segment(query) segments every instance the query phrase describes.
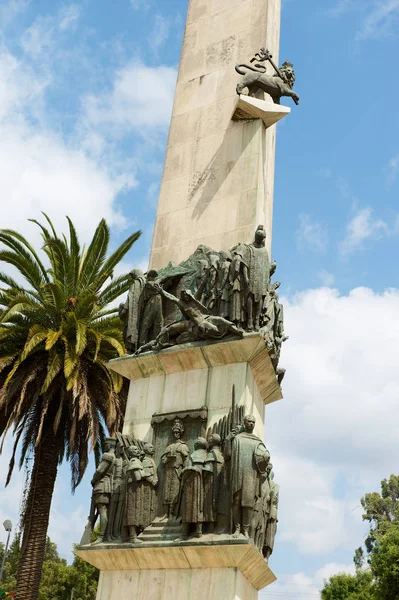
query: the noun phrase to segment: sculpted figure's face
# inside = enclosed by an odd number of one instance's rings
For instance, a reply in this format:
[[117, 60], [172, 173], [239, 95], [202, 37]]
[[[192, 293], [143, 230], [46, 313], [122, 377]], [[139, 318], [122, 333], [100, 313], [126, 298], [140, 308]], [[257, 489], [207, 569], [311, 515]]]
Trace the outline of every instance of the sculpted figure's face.
[[288, 80], [291, 81], [294, 79], [294, 72], [292, 67], [286, 67], [284, 70], [284, 72]]
[[155, 450], [154, 446], [152, 444], [148, 444], [146, 447], [146, 453], [151, 456], [154, 454]]
[[221, 442], [220, 438], [219, 436], [215, 437], [215, 435], [211, 435], [208, 440], [208, 446], [211, 447], [220, 446]]
[[130, 459], [131, 458], [135, 458], [139, 457], [139, 451], [137, 447], [133, 446], [131, 447], [130, 447], [128, 451]]
[[180, 429], [175, 428], [174, 430], [173, 428], [172, 434], [173, 432], [173, 436], [176, 440], [180, 439], [181, 435], [181, 433]]
[[255, 234], [255, 242], [258, 244], [263, 244], [265, 241], [266, 235], [264, 231], [265, 230], [257, 230]]
[[246, 416], [244, 420], [244, 425], [245, 429], [248, 433], [252, 433], [254, 429], [255, 425], [255, 418], [251, 415], [247, 416]]
[[205, 439], [203, 438], [198, 438], [195, 442], [194, 446], [196, 450], [199, 449], [206, 449], [207, 447], [207, 443]]

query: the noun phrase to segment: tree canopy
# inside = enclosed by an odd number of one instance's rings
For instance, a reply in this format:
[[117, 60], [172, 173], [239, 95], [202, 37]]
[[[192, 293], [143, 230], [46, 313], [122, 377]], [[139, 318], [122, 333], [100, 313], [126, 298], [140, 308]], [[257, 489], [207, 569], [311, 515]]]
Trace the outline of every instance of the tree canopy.
[[345, 574], [336, 574], [326, 582], [321, 594], [323, 600], [394, 600], [399, 599], [399, 476], [391, 475], [389, 479], [384, 479], [381, 483], [381, 493], [376, 492], [368, 493], [361, 499], [361, 504], [364, 511], [362, 518], [371, 525], [364, 546], [357, 549], [354, 558], [356, 569], [355, 575]]
[[23, 533], [17, 579], [18, 594], [25, 600], [36, 600], [41, 576], [46, 576], [42, 567], [52, 497], [59, 464], [66, 458], [70, 464], [73, 491], [80, 482], [86, 469], [90, 450], [97, 452], [108, 431], [112, 435], [118, 431], [124, 414], [124, 407], [121, 394], [123, 378], [107, 368], [108, 361], [125, 353], [121, 324], [116, 309], [109, 305], [130, 287], [129, 275], [115, 277], [114, 271], [141, 233], [132, 234], [109, 254], [110, 230], [102, 218], [87, 248], [81, 246], [73, 223], [68, 219], [69, 236], [58, 234], [47, 215], [44, 222], [33, 221], [40, 229], [43, 241], [42, 252], [38, 252], [26, 238], [15, 230], [0, 229], [0, 261], [17, 272], [16, 278], [9, 276], [10, 270], [0, 273], [0, 435], [13, 430], [14, 446], [7, 478], [8, 484], [14, 467], [17, 449], [20, 448], [20, 467], [29, 451], [34, 459], [22, 523]]
[[[75, 588], [74, 600], [95, 600], [99, 573], [96, 568], [76, 557], [71, 566], [59, 556], [57, 546], [47, 537], [41, 582], [38, 596], [39, 600], [70, 600], [72, 589]], [[0, 584], [0, 589], [15, 594], [18, 563], [21, 549], [21, 535], [17, 534], [10, 546], [7, 555], [3, 580]], [[3, 557], [4, 545], [0, 544], [0, 562]]]

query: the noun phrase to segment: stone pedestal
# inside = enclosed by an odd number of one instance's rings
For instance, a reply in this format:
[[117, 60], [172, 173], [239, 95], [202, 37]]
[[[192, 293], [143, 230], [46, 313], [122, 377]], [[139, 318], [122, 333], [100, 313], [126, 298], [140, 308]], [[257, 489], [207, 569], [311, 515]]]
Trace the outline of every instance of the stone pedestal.
[[[111, 361], [110, 368], [131, 380], [123, 433], [137, 439], [153, 442], [156, 437], [154, 427], [177, 414], [183, 419], [190, 416], [205, 433], [226, 420], [226, 432], [230, 431], [233, 385], [236, 410], [242, 415], [252, 413], [256, 418], [255, 434], [264, 439], [264, 406], [283, 397], [263, 338], [258, 334], [248, 334], [242, 339], [229, 339], [215, 343], [193, 343], [172, 347], [157, 353], [151, 352], [136, 357], [127, 356]], [[241, 534], [238, 539], [226, 534], [220, 535], [209, 533], [197, 539], [175, 540], [180, 534], [171, 535], [173, 527], [160, 517], [140, 535], [141, 543], [131, 544], [104, 544], [80, 547], [75, 553], [101, 570], [97, 600], [141, 598], [167, 600], [176, 596], [190, 599], [225, 600], [256, 600], [258, 590], [273, 582], [276, 578], [256, 547]], [[179, 521], [175, 521], [176, 527], [180, 532]]]
[[274, 104], [269, 101], [267, 101], [256, 98], [241, 95], [237, 101], [232, 119], [235, 121], [261, 119], [267, 129], [289, 114], [292, 110], [288, 107], [280, 104]]
[[145, 441], [152, 441], [153, 433], [151, 422], [155, 413], [168, 413], [174, 411], [188, 411], [207, 407], [208, 428], [227, 414], [232, 405], [232, 386], [235, 385], [236, 405], [245, 407], [245, 414], [253, 414], [256, 418], [256, 434], [263, 439], [264, 421], [264, 405], [283, 398], [263, 338], [258, 334], [252, 334], [241, 340], [233, 340], [214, 343], [195, 343], [172, 347], [158, 353], [148, 353], [137, 357], [127, 356], [112, 361], [109, 367], [131, 380], [125, 418], [123, 433]]
[[236, 568], [209, 568], [203, 569], [124, 571], [102, 572], [100, 577], [97, 600], [107, 600], [114, 598], [121, 600], [130, 600], [134, 598], [145, 598], [149, 600], [167, 600], [183, 598], [188, 600], [219, 600], [223, 599], [246, 600], [257, 600], [258, 592]]
[[100, 548], [92, 547], [76, 551], [77, 555], [101, 570], [97, 600], [144, 598], [148, 600], [169, 600], [173, 598], [182, 598], [192, 600], [257, 600], [258, 591], [276, 580], [275, 576], [254, 546], [243, 541], [228, 542], [224, 544], [209, 541], [202, 543], [166, 543], [157, 547], [105, 546]]

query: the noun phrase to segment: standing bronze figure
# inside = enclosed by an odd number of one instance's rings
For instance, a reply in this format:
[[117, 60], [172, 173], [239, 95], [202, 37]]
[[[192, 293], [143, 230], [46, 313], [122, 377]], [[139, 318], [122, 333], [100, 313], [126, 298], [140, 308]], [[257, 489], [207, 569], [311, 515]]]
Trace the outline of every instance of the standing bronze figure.
[[145, 528], [149, 526], [156, 516], [157, 501], [156, 490], [158, 483], [157, 467], [153, 458], [155, 451], [154, 445], [147, 443], [143, 445], [145, 454], [142, 460], [143, 471], [142, 478], [142, 500], [143, 510], [142, 527]]
[[134, 353], [138, 347], [139, 333], [140, 301], [142, 292], [145, 282], [145, 278], [141, 269], [133, 269], [130, 274], [132, 279], [132, 283], [128, 293], [127, 301], [119, 305], [119, 318], [124, 322], [123, 335], [127, 353]]
[[175, 418], [172, 428], [172, 434], [175, 441], [168, 445], [161, 458], [165, 471], [163, 495], [162, 499], [165, 511], [165, 517], [169, 519], [176, 518], [179, 497], [181, 476], [183, 469], [186, 465], [189, 454], [189, 449], [186, 443], [181, 439], [184, 432], [183, 422], [179, 419]]
[[101, 543], [104, 541], [108, 523], [108, 518], [109, 506], [113, 488], [113, 471], [115, 456], [116, 440], [112, 438], [106, 438], [104, 445], [104, 451], [101, 460], [93, 477], [91, 483], [93, 487], [93, 495], [95, 505], [100, 517], [100, 533], [95, 543]]
[[126, 508], [126, 522], [129, 532], [129, 542], [134, 543], [140, 541], [137, 536], [143, 528], [143, 516], [142, 493], [143, 466], [141, 461], [142, 453], [137, 446], [130, 446], [127, 450], [129, 461], [127, 468], [127, 485]]
[[251, 415], [247, 415], [244, 419], [244, 430], [233, 430], [226, 438], [224, 449], [226, 461], [231, 461], [231, 490], [233, 510], [234, 537], [238, 537], [242, 532], [249, 540], [251, 536], [250, 528], [253, 516], [253, 512], [256, 501], [261, 495], [261, 474], [266, 472], [267, 465], [271, 456], [260, 438], [253, 434], [256, 419]]
[[204, 498], [203, 473], [207, 458], [207, 442], [204, 438], [200, 437], [194, 443], [194, 451], [189, 457], [188, 463], [182, 473], [182, 496], [181, 505], [182, 527], [182, 539], [187, 539], [190, 529], [191, 524], [195, 525], [195, 537], [202, 537], [202, 524], [204, 520]]

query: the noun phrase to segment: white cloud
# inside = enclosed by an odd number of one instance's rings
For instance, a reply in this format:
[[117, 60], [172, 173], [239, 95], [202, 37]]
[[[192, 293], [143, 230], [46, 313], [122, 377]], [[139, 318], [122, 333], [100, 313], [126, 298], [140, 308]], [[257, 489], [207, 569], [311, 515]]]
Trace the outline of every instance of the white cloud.
[[328, 236], [326, 228], [322, 223], [312, 220], [311, 216], [307, 214], [301, 214], [299, 217], [300, 223], [297, 232], [297, 245], [300, 250], [304, 250], [309, 249], [316, 252], [323, 252], [326, 250], [328, 243]]
[[49, 49], [53, 45], [54, 37], [53, 19], [50, 17], [39, 16], [29, 28], [25, 30], [21, 38], [21, 43], [25, 52], [29, 54], [34, 58], [38, 57], [42, 52]]
[[60, 10], [59, 21], [59, 29], [63, 31], [74, 27], [78, 21], [80, 17], [81, 11], [81, 6], [74, 4], [70, 4], [72, 5], [65, 6]]
[[161, 15], [156, 15], [154, 24], [153, 29], [149, 37], [149, 42], [155, 51], [156, 52], [165, 42], [169, 36], [171, 24], [170, 20], [166, 18]]
[[378, 294], [367, 288], [356, 288], [344, 297], [336, 290], [322, 288], [301, 293], [291, 299], [283, 299], [286, 319], [285, 329], [290, 338], [284, 345], [281, 364], [287, 371], [283, 384], [284, 400], [267, 408], [265, 438], [271, 452], [277, 480], [281, 487], [277, 544], [294, 546], [298, 553], [320, 557], [334, 551], [351, 552], [362, 543], [365, 528], [361, 516], [360, 498], [367, 492], [379, 489], [380, 479], [398, 471], [396, 454], [399, 419], [397, 404], [399, 393], [398, 351], [399, 327], [399, 290], [391, 290]]
[[8, 2], [4, 2], [0, 7], [0, 33], [3, 33], [10, 23], [21, 13], [26, 9], [29, 4], [30, 0], [8, 0]]
[[40, 104], [43, 93], [47, 85], [47, 81], [43, 78], [38, 78], [28, 67], [24, 67], [14, 56], [5, 51], [0, 52], [0, 124], [10, 117], [14, 119], [24, 111], [31, 109], [33, 104]]
[[318, 175], [324, 178], [329, 179], [332, 177], [333, 173], [331, 168], [329, 167], [321, 167], [317, 172]]
[[347, 226], [347, 232], [346, 236], [339, 246], [342, 254], [349, 254], [355, 251], [363, 248], [364, 242], [370, 239], [379, 239], [390, 234], [390, 228], [384, 220], [374, 217], [373, 211], [369, 206], [358, 210], [354, 216], [349, 222]]
[[335, 5], [331, 7], [326, 11], [329, 16], [336, 17], [340, 16], [347, 13], [349, 11], [353, 8], [354, 0], [338, 0]]
[[323, 286], [329, 287], [333, 285], [335, 281], [335, 276], [331, 273], [329, 271], [322, 269], [318, 274], [318, 276]]
[[123, 135], [133, 130], [137, 131], [144, 127], [147, 131], [159, 127], [167, 128], [169, 124], [177, 73], [175, 68], [161, 66], [152, 68], [135, 62], [119, 70], [116, 74], [112, 90], [100, 96], [88, 95], [84, 102], [86, 121], [89, 128], [95, 128], [100, 126], [118, 130]]
[[122, 227], [127, 226], [127, 221], [115, 206], [116, 197], [121, 190], [128, 189], [136, 185], [135, 177], [131, 173], [104, 165], [101, 160], [94, 161], [84, 150], [68, 145], [60, 134], [56, 134], [37, 123], [33, 125], [26, 115], [37, 111], [44, 101], [44, 94], [48, 81], [37, 77], [35, 73], [8, 53], [0, 53], [0, 159], [2, 166], [0, 173], [0, 186], [3, 191], [3, 202], [2, 227], [15, 228], [27, 235], [39, 235], [26, 219], [40, 217], [40, 211], [48, 212], [58, 228], [66, 228], [65, 214], [69, 215], [75, 223], [80, 234], [87, 240], [101, 216], [105, 217], [111, 226]]
[[[19, 471], [18, 465], [15, 466], [11, 482], [7, 488], [4, 488], [7, 473], [8, 473], [9, 462], [12, 454], [12, 448], [13, 442], [10, 436], [5, 441], [3, 451], [0, 457], [0, 472], [2, 475], [0, 482], [0, 524], [6, 519], [11, 519], [14, 533], [18, 527], [20, 518], [19, 514], [22, 503], [22, 495], [24, 480], [24, 471]], [[2, 533], [0, 540], [3, 541]], [[3, 532], [2, 525], [1, 532]]]
[[396, 178], [399, 171], [399, 153], [391, 158], [388, 164], [388, 183], [393, 183]]
[[57, 227], [65, 228], [65, 215], [70, 216], [83, 238], [87, 239], [102, 216], [112, 226], [123, 227], [127, 225], [126, 219], [114, 206], [115, 197], [122, 189], [132, 187], [135, 183], [134, 176], [113, 177], [82, 152], [68, 148], [61, 140], [49, 132], [35, 132], [25, 126], [20, 127], [0, 125], [0, 159], [2, 166], [0, 173], [0, 188], [5, 190], [4, 199], [5, 205], [13, 209], [3, 212], [2, 227], [12, 227], [24, 232], [27, 226], [26, 219], [39, 216], [40, 211], [48, 212]]
[[309, 576], [302, 572], [297, 573], [283, 577], [273, 584], [260, 592], [259, 600], [269, 598], [273, 600], [276, 598], [283, 600], [301, 600], [301, 598], [310, 600], [320, 599], [320, 591], [324, 585], [324, 581], [328, 579], [331, 575], [338, 573], [354, 573], [354, 566], [337, 563], [328, 563], [311, 576]]
[[76, 4], [71, 4], [66, 6], [61, 7], [56, 15], [39, 15], [35, 20], [30, 27], [25, 30], [21, 38], [21, 43], [24, 50], [27, 53], [33, 58], [37, 58], [44, 53], [49, 53], [52, 48], [58, 43], [58, 36], [71, 29], [76, 25], [81, 13], [81, 8]]
[[83, 498], [83, 504], [81, 494], [74, 496], [73, 506], [67, 508], [66, 500], [70, 495], [70, 469], [67, 463], [63, 464], [59, 470], [55, 487], [51, 508], [48, 534], [53, 542], [57, 544], [59, 554], [64, 558], [71, 562], [71, 554], [74, 544], [79, 543], [85, 528], [90, 510], [91, 491], [91, 487], [87, 480], [91, 479], [91, 476], [95, 469], [92, 459], [87, 469], [87, 474], [85, 481], [82, 485], [85, 489], [87, 497]]
[[141, 10], [146, 12], [150, 7], [152, 3], [151, 0], [130, 0], [131, 7], [135, 10]]
[[399, 0], [336, 0], [335, 4], [326, 10], [326, 14], [331, 17], [341, 17], [352, 11], [359, 13], [356, 22], [361, 24], [356, 33], [356, 40], [361, 41], [361, 40], [376, 39], [397, 34], [397, 28], [399, 17]]
[[288, 542], [295, 546], [298, 552], [305, 555], [325, 555], [341, 547], [348, 547], [359, 532], [356, 521], [352, 512], [353, 502], [335, 499], [333, 493], [334, 471], [331, 467], [320, 464], [312, 458], [296, 457], [294, 449], [291, 444], [290, 450], [292, 454], [279, 454], [273, 453], [273, 459], [276, 471], [276, 477], [281, 488], [281, 495], [280, 512], [281, 516], [278, 535], [279, 543]]
[[358, 40], [383, 37], [384, 36], [393, 34], [396, 29], [399, 17], [399, 0], [378, 0], [373, 3], [372, 9], [366, 16], [356, 36]]

